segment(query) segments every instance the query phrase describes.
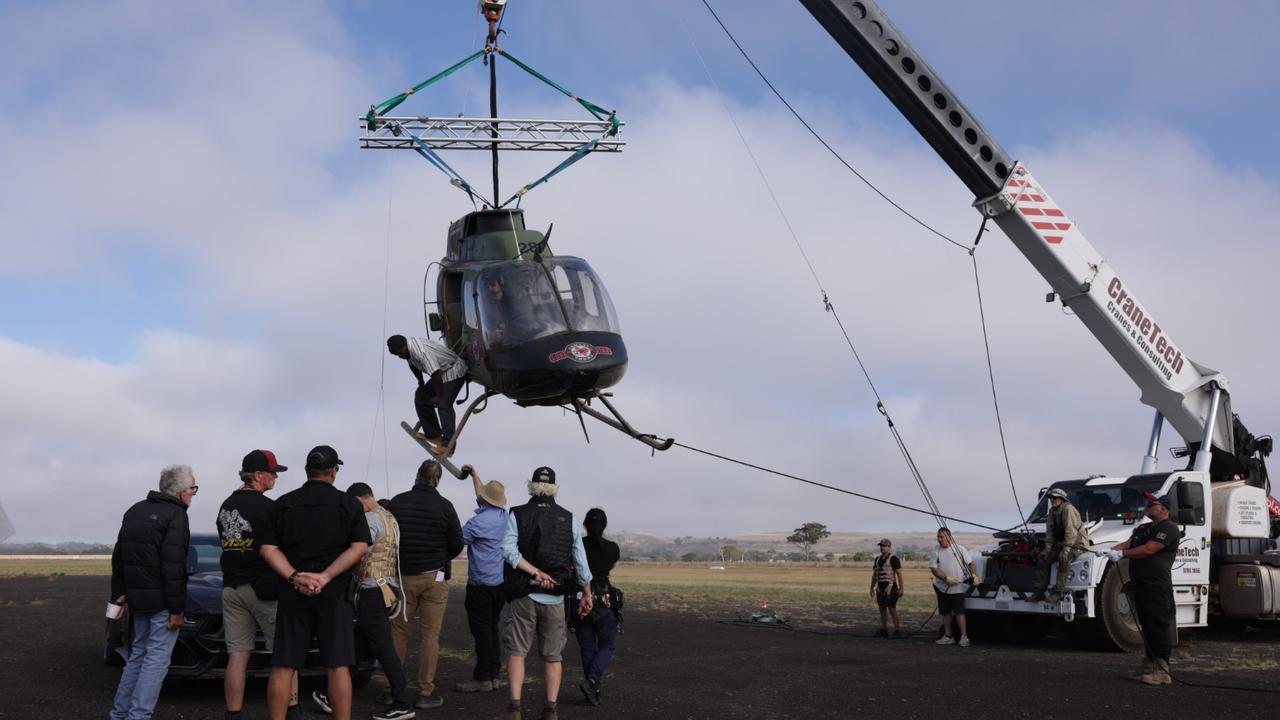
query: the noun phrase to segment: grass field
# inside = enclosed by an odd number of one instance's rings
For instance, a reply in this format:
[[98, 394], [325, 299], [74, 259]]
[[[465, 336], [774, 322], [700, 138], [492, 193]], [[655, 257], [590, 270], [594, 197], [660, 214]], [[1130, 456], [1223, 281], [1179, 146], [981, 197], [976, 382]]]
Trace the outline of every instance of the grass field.
[[[874, 607], [874, 600], [869, 595], [871, 563], [848, 566], [820, 566], [749, 564], [728, 564], [725, 570], [713, 570], [705, 563], [623, 563], [614, 570], [612, 580], [632, 598], [661, 605], [669, 601], [679, 603], [689, 600], [704, 599], [755, 605], [764, 600], [774, 603], [827, 604], [855, 607]], [[77, 559], [51, 557], [47, 558], [0, 558], [0, 577], [74, 575], [110, 575], [110, 560], [101, 558]], [[899, 606], [910, 609], [929, 609], [935, 602], [928, 571], [921, 563], [905, 563], [903, 570], [907, 590]], [[466, 571], [465, 562], [455, 562], [454, 578], [464, 578]]]

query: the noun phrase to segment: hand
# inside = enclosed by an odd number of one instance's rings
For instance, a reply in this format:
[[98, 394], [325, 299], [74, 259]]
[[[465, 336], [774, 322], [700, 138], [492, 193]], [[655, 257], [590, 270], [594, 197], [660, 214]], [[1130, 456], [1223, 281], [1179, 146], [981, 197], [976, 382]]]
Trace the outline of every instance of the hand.
[[875, 587], [872, 587], [870, 591], [870, 596], [873, 597], [876, 595], [876, 591]]
[[592, 593], [589, 590], [582, 593], [582, 597], [579, 608], [579, 617], [584, 618], [591, 613], [594, 602]]
[[948, 585], [954, 585], [959, 584], [959, 580], [954, 577], [948, 576], [943, 581]]
[[122, 605], [126, 604], [126, 595], [122, 595], [114, 599], [114, 603], [118, 605]]
[[295, 580], [294, 584], [297, 590], [304, 595], [313, 596], [318, 595], [328, 582], [329, 580], [328, 576], [323, 573], [299, 572]]
[[547, 574], [540, 570], [535, 570], [534, 578], [542, 589], [549, 590], [555, 588], [555, 583], [549, 574]]
[[464, 478], [469, 476], [476, 477], [478, 480], [478, 475], [475, 474], [475, 470], [473, 466], [469, 464], [465, 464], [461, 466], [461, 470]]
[[1106, 557], [1113, 561], [1118, 561], [1122, 559], [1123, 555], [1122, 551], [1116, 550], [1108, 550], [1103, 553]]
[[170, 629], [176, 629], [181, 627], [184, 621], [184, 617], [182, 613], [177, 613], [175, 614], [170, 614], [167, 626]]

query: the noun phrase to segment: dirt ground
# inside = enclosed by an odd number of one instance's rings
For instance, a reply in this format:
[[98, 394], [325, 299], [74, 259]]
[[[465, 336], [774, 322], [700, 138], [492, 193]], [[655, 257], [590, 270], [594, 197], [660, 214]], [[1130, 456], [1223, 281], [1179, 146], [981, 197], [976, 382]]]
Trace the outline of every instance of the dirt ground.
[[[581, 676], [573, 639], [566, 651], [565, 688], [561, 695], [562, 718], [845, 718], [868, 712], [889, 718], [1078, 717], [1085, 713], [1137, 711], [1193, 717], [1274, 718], [1280, 693], [1280, 633], [1251, 630], [1242, 634], [1212, 630], [1184, 634], [1174, 672], [1183, 683], [1152, 689], [1118, 677], [1138, 663], [1134, 656], [1079, 649], [1052, 637], [1034, 646], [978, 640], [968, 649], [932, 645], [934, 619], [915, 637], [903, 640], [875, 639], [875, 611], [816, 606], [776, 609], [792, 615], [794, 629], [736, 624], [732, 620], [753, 610], [750, 606], [658, 602], [637, 597], [626, 612], [626, 628], [607, 682], [604, 707], [586, 707], [573, 686]], [[0, 578], [0, 718], [53, 719], [107, 716], [119, 669], [102, 665], [102, 606], [107, 594], [105, 577]], [[497, 718], [506, 700], [500, 693], [464, 694], [451, 691], [452, 683], [469, 678], [470, 639], [463, 614], [461, 587], [451, 593], [442, 640], [443, 655], [437, 677], [447, 704], [438, 710], [419, 711], [419, 717]], [[223, 714], [220, 682], [166, 683], [155, 717], [217, 720]], [[265, 718], [264, 684], [253, 682], [247, 693], [246, 717]], [[354, 718], [367, 718], [378, 709], [374, 684], [356, 694]], [[537, 717], [541, 707], [541, 682], [526, 688], [526, 717]], [[927, 620], [926, 612], [907, 615], [904, 627], [914, 630]], [[1252, 691], [1188, 685], [1235, 685]]]

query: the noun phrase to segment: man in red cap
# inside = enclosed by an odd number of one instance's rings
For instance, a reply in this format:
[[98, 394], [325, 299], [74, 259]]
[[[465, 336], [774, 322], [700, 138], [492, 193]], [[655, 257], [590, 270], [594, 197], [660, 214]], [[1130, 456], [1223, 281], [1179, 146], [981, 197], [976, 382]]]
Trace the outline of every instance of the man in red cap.
[[1171, 572], [1181, 534], [1177, 525], [1170, 520], [1170, 502], [1168, 496], [1157, 496], [1150, 492], [1144, 492], [1147, 503], [1145, 514], [1151, 521], [1135, 528], [1130, 539], [1107, 552], [1107, 556], [1114, 561], [1130, 558], [1129, 572], [1133, 590], [1132, 594], [1145, 645], [1145, 655], [1142, 670], [1128, 676], [1149, 685], [1172, 684], [1168, 662], [1175, 642], [1175, 608], [1171, 578]]
[[[279, 473], [287, 470], [270, 450], [256, 449], [244, 456], [239, 477], [242, 485], [225, 500], [219, 509], [217, 527], [222, 549], [220, 562], [223, 578], [222, 604], [225, 642], [228, 655], [224, 686], [227, 720], [239, 720], [242, 711], [246, 672], [258, 630], [263, 633], [267, 650], [271, 651], [274, 637], [279, 581], [260, 555], [260, 536], [272, 521], [276, 503], [264, 494], [273, 489]], [[293, 680], [288, 717], [300, 716], [296, 675]]]

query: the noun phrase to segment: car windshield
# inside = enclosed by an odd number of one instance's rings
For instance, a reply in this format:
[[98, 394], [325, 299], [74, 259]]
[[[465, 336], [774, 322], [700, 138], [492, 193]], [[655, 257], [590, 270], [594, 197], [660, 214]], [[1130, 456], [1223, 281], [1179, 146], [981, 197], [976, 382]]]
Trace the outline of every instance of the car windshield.
[[[1147, 504], [1142, 492], [1159, 491], [1164, 479], [1151, 480], [1130, 480], [1121, 485], [1102, 485], [1088, 486], [1085, 480], [1055, 483], [1052, 488], [1060, 488], [1067, 493], [1069, 502], [1076, 508], [1085, 523], [1101, 520], [1139, 519], [1143, 516]], [[1042, 497], [1028, 518], [1030, 523], [1045, 523], [1049, 510], [1049, 497]]]
[[188, 552], [188, 569], [194, 568], [191, 573], [220, 572], [220, 561], [221, 549], [219, 538], [215, 536], [192, 536]]

